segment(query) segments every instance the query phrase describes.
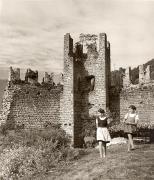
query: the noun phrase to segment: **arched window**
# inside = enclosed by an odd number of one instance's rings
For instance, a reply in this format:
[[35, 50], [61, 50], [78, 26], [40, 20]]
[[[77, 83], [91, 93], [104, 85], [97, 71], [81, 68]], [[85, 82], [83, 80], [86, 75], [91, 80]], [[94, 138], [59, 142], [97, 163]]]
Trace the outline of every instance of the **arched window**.
[[89, 90], [92, 91], [94, 90], [95, 84], [95, 76], [91, 75], [87, 76], [86, 76], [88, 87]]

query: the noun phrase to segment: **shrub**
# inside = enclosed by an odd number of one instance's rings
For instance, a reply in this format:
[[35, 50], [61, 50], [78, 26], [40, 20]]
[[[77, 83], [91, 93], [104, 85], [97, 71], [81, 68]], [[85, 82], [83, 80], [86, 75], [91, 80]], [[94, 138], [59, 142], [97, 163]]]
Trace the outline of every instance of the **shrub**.
[[14, 132], [16, 133], [9, 133], [9, 130], [7, 134], [7, 135], [4, 136], [3, 141], [3, 148], [12, 148], [14, 145], [19, 146], [29, 146], [27, 147], [35, 146], [35, 147], [44, 149], [44, 146], [46, 146], [46, 143], [52, 143], [56, 142], [57, 144], [56, 148], [63, 146], [67, 146], [69, 144], [70, 140], [70, 139], [66, 134], [64, 130], [63, 130], [58, 126], [55, 128], [48, 128], [41, 130], [25, 130], [23, 129], [19, 130]]
[[123, 137], [124, 135], [124, 130], [123, 132], [124, 126], [124, 124], [120, 122], [116, 122], [110, 126], [109, 126], [108, 130], [109, 129], [110, 134], [112, 138], [115, 137]]
[[96, 136], [96, 122], [95, 124], [96, 117], [92, 117], [87, 119], [86, 119], [83, 121], [82, 132], [81, 136], [84, 138], [85, 137], [91, 136], [94, 137]]
[[75, 159], [79, 157], [79, 151], [75, 149], [70, 149], [69, 145], [70, 143], [70, 138], [66, 135], [65, 131], [60, 128], [59, 126], [55, 126], [55, 128], [49, 128], [52, 126], [48, 126], [45, 130], [20, 130], [13, 133], [9, 133], [5, 136], [3, 138], [2, 152], [0, 152], [0, 178], [5, 179], [19, 179], [22, 177], [26, 178], [30, 178], [36, 174], [40, 173], [44, 173], [51, 169], [51, 168], [55, 167], [60, 163], [65, 161], [69, 161]]
[[85, 147], [86, 147], [90, 148], [95, 147], [96, 142], [96, 138], [94, 137], [88, 136], [90, 137], [84, 137], [84, 139]]
[[29, 148], [25, 147], [20, 147], [16, 149], [14, 149], [4, 150], [2, 154], [1, 152], [0, 159], [0, 178], [6, 179], [18, 179], [22, 177], [31, 176], [39, 172], [41, 172], [44, 170], [44, 166], [42, 155], [42, 151], [38, 149], [30, 147]]
[[71, 149], [68, 147], [61, 147], [61, 149], [56, 149], [51, 147], [51, 143], [49, 147], [48, 145], [48, 148], [42, 149], [38, 149], [34, 147], [23, 147], [13, 148], [9, 150], [8, 149], [3, 151], [0, 156], [0, 178], [4, 179], [14, 179], [16, 180], [21, 178], [22, 177], [26, 178], [30, 178], [35, 175], [41, 173], [45, 173], [48, 171], [52, 168], [57, 166], [60, 162], [65, 161], [65, 162], [70, 161], [76, 159], [80, 156], [80, 151], [77, 149]]

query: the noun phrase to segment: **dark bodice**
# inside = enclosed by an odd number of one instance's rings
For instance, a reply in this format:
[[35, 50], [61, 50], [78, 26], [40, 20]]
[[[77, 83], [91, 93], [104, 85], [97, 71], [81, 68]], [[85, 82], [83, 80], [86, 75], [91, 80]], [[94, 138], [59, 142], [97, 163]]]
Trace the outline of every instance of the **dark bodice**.
[[102, 120], [98, 117], [97, 116], [98, 122], [98, 127], [107, 127], [107, 117], [103, 120]]

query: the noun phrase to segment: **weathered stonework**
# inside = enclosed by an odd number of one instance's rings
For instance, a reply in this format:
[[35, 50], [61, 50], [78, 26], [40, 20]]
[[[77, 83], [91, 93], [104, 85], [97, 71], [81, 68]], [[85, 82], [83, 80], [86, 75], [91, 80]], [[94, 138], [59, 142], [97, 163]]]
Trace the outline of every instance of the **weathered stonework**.
[[[149, 123], [154, 124], [154, 118], [153, 120], [154, 112], [154, 92], [153, 94], [154, 88], [154, 83], [153, 79], [151, 79], [152, 68], [148, 65], [144, 71], [144, 65], [140, 65], [139, 68], [139, 82], [138, 84], [134, 84], [130, 83], [130, 78], [131, 70], [124, 71], [126, 72], [130, 72], [125, 76], [124, 77], [122, 86], [119, 86], [119, 83], [116, 84], [112, 83], [112, 87], [110, 91], [110, 109], [113, 114], [115, 114], [117, 120], [123, 120], [124, 116], [127, 112], [128, 111], [128, 107], [132, 104], [136, 106], [137, 107], [137, 111], [140, 117], [140, 119], [139, 123]], [[127, 82], [125, 78], [128, 77]]]
[[20, 69], [16, 70], [10, 69], [10, 76], [9, 81], [10, 85], [5, 93], [3, 107], [3, 114], [1, 122], [12, 122], [14, 127], [35, 128], [43, 128], [45, 121], [56, 123], [60, 123], [62, 127], [72, 138], [72, 143], [75, 147], [82, 146], [83, 140], [80, 135], [82, 134], [82, 125], [84, 121], [89, 119], [96, 115], [99, 107], [106, 109], [109, 108], [109, 93], [111, 77], [110, 72], [110, 44], [107, 40], [105, 32], [98, 35], [82, 34], [80, 36], [80, 41], [73, 44], [73, 40], [68, 32], [64, 37], [64, 71], [61, 77], [61, 81], [57, 88], [53, 81], [53, 74], [45, 73], [42, 84], [38, 83], [38, 71], [27, 70], [25, 77], [25, 81], [20, 81]]
[[152, 74], [151, 66], [147, 66], [144, 71], [144, 66], [139, 66], [139, 84], [132, 84], [135, 80], [131, 73], [131, 69], [127, 68], [125, 71], [121, 68], [117, 71], [111, 73], [110, 64], [110, 44], [107, 40], [106, 34], [102, 33], [98, 35], [82, 34], [81, 33], [79, 42], [74, 43], [69, 33], [64, 36], [64, 71], [61, 75], [61, 79], [58, 85], [55, 85], [53, 78], [55, 74], [49, 74], [46, 72], [42, 83], [38, 83], [38, 71], [27, 70], [24, 82], [20, 78], [20, 69], [16, 69], [10, 68], [9, 79], [8, 84], [5, 90], [2, 107], [2, 113], [0, 117], [0, 123], [5, 123], [9, 124], [10, 128], [44, 128], [46, 122], [56, 123], [60, 123], [62, 128], [72, 137], [72, 145], [75, 147], [81, 147], [83, 144], [83, 136], [81, 139], [83, 125], [84, 123], [94, 119], [97, 114], [100, 107], [111, 111], [116, 120], [122, 120], [124, 115], [127, 111], [127, 109], [130, 104], [134, 104], [137, 108], [140, 116], [141, 122], [153, 122], [154, 110], [154, 82], [151, 78]]
[[123, 89], [120, 94], [120, 119], [123, 120], [125, 114], [127, 113], [129, 105], [133, 104], [134, 105], [136, 106], [138, 114], [139, 114], [140, 119], [139, 123], [149, 123], [154, 124], [154, 118], [153, 120], [154, 114], [154, 84], [150, 86], [142, 86], [138, 88]]
[[67, 33], [64, 37], [64, 65], [63, 84], [63, 92], [61, 106], [61, 114], [60, 112], [61, 117], [60, 119], [63, 129], [66, 130], [67, 133], [72, 136], [72, 140], [74, 143], [74, 95], [73, 91], [74, 87], [74, 72], [73, 53], [73, 39], [71, 38], [69, 33]]
[[25, 75], [25, 82], [32, 84], [37, 84], [38, 82], [38, 71], [32, 71], [31, 69], [27, 69], [27, 71]]
[[11, 67], [10, 66], [9, 75], [8, 81], [12, 81], [12, 82], [20, 80], [20, 69], [18, 68], [14, 69]]
[[123, 77], [123, 86], [126, 87], [130, 86], [131, 82], [131, 69], [129, 66], [127, 69], [126, 67], [125, 73]]

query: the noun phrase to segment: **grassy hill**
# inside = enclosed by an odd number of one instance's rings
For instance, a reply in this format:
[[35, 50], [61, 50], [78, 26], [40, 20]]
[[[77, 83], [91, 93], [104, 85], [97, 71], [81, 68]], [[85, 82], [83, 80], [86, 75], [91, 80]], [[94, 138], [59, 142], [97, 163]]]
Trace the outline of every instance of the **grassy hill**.
[[7, 80], [0, 79], [0, 111], [1, 109], [2, 103], [3, 93], [4, 95], [4, 90], [7, 84]]

